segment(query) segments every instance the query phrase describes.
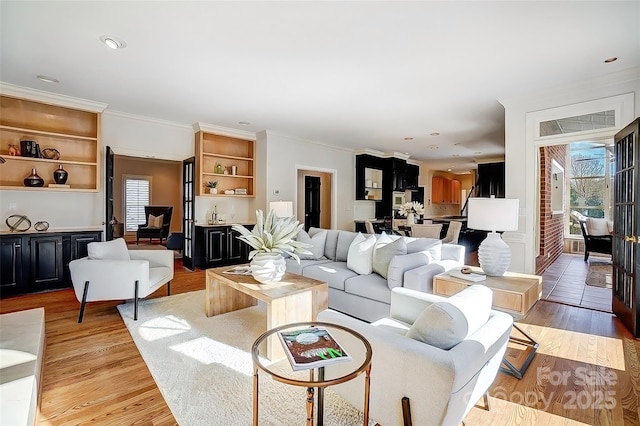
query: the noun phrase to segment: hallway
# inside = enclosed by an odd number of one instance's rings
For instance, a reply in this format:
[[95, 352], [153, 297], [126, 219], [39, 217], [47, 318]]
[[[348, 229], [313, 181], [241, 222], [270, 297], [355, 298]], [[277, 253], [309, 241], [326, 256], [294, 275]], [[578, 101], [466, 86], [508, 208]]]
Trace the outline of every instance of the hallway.
[[[586, 285], [585, 281], [589, 271], [589, 262], [584, 262], [582, 254], [572, 254], [564, 253], [542, 274], [543, 280], [543, 290], [542, 299], [555, 302], [598, 310], [606, 312], [611, 312], [612, 297], [610, 288], [602, 288]], [[589, 261], [610, 261], [610, 256], [602, 257], [591, 255]]]

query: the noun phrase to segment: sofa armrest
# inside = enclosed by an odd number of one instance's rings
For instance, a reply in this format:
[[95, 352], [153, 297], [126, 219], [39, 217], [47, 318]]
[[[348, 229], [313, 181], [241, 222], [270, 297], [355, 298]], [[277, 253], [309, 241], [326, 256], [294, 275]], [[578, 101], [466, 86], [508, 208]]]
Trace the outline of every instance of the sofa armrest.
[[173, 272], [174, 266], [174, 252], [171, 250], [129, 250], [129, 255], [132, 260], [144, 260], [148, 261], [150, 267], [170, 267]]
[[431, 263], [433, 264], [426, 265], [410, 270], [405, 273], [403, 286], [405, 288], [422, 292], [429, 293], [433, 293], [433, 277], [438, 274], [445, 272], [445, 268], [440, 263]]
[[423, 252], [414, 253], [394, 256], [389, 265], [387, 275], [387, 279], [389, 288], [400, 287], [404, 285], [404, 277], [406, 272], [415, 268], [429, 264], [430, 258], [427, 253]]
[[390, 317], [410, 325], [414, 323], [418, 316], [430, 305], [434, 303], [446, 300], [446, 298], [441, 296], [435, 295], [401, 287], [392, 289], [391, 296], [390, 313]]

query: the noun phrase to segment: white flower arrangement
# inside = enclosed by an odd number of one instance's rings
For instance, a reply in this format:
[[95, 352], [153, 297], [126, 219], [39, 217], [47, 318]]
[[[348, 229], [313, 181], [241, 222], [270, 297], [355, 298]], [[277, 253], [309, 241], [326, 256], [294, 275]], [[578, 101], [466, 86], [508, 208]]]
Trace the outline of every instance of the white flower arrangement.
[[415, 201], [413, 202], [407, 202], [400, 207], [399, 212], [402, 216], [406, 216], [410, 213], [413, 213], [419, 215], [423, 215], [424, 213], [424, 206], [420, 203]]
[[252, 231], [239, 224], [234, 224], [231, 228], [241, 234], [237, 238], [245, 242], [254, 249], [248, 255], [249, 260], [259, 253], [266, 253], [273, 252], [283, 254], [287, 254], [294, 258], [299, 263], [300, 260], [297, 254], [311, 254], [306, 248], [312, 245], [304, 243], [295, 240], [296, 235], [305, 226], [293, 217], [280, 218], [276, 215], [274, 210], [270, 210], [265, 219], [262, 210], [256, 210], [256, 217], [257, 221]]

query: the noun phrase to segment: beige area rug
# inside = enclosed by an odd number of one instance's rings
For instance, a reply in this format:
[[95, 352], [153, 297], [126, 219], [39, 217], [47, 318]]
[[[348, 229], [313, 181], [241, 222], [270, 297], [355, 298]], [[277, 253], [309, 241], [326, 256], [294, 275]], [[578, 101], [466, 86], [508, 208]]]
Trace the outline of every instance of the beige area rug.
[[[209, 318], [205, 314], [205, 294], [203, 290], [139, 302], [138, 322], [133, 320], [133, 303], [127, 303], [117, 307], [135, 343], [178, 424], [188, 426], [209, 425], [250, 425], [252, 421], [253, 366], [250, 349], [256, 338], [265, 331], [266, 307], [262, 302], [257, 306]], [[288, 426], [305, 424], [306, 418], [305, 403], [305, 389], [276, 382], [265, 373], [259, 376], [259, 425]], [[362, 413], [328, 388], [325, 394], [325, 425], [337, 426], [362, 425], [363, 421]], [[286, 359], [280, 363], [289, 363]]]
[[589, 270], [585, 281], [587, 285], [604, 288], [612, 288], [612, 266], [611, 262], [601, 261], [593, 261], [589, 263]]

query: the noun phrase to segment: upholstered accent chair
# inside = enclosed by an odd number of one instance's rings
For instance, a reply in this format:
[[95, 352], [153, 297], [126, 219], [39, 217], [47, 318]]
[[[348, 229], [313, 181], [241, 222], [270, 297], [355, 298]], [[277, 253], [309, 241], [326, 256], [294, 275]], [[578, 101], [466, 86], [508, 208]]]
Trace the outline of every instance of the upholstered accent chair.
[[81, 304], [78, 321], [82, 323], [86, 303], [96, 301], [119, 300], [134, 299], [134, 320], [137, 320], [138, 300], [147, 296], [167, 283], [167, 294], [170, 295], [170, 283], [174, 275], [174, 252], [170, 250], [128, 250], [123, 237], [110, 241], [89, 243], [87, 247], [88, 256], [83, 258], [71, 261], [69, 265], [73, 287], [77, 299]]
[[415, 224], [411, 226], [411, 237], [422, 237], [429, 238], [440, 239], [440, 235], [442, 230], [443, 224]]
[[585, 216], [576, 211], [572, 211], [571, 216], [579, 222], [585, 245], [584, 261], [587, 261], [591, 252], [612, 255], [612, 241], [613, 223], [602, 218], [593, 218]]
[[[496, 377], [507, 347], [513, 319], [509, 314], [492, 310], [492, 291], [488, 287], [476, 284], [449, 298], [400, 287], [392, 288], [390, 315], [371, 324], [333, 310], [326, 310], [318, 313], [318, 321], [340, 324], [356, 331], [364, 336], [372, 346], [373, 352], [370, 388], [370, 417], [381, 425], [417, 425], [421, 426], [458, 425], [479, 400], [484, 397], [485, 408], [489, 409], [487, 392]], [[358, 408], [363, 406], [363, 375], [355, 379], [331, 388]], [[345, 334], [336, 337], [345, 342], [352, 338]], [[351, 352], [350, 356], [363, 357], [361, 353]], [[348, 368], [336, 363], [336, 369]], [[337, 375], [342, 371], [333, 371]]]
[[173, 206], [145, 206], [145, 224], [139, 225], [136, 236], [136, 244], [139, 244], [140, 238], [149, 238], [149, 242], [151, 243], [153, 239], [159, 239], [161, 245], [164, 239], [168, 238], [169, 234]]
[[449, 224], [446, 235], [441, 242], [445, 243], [458, 244], [459, 237], [462, 227], [462, 222], [456, 221], [450, 221]]

